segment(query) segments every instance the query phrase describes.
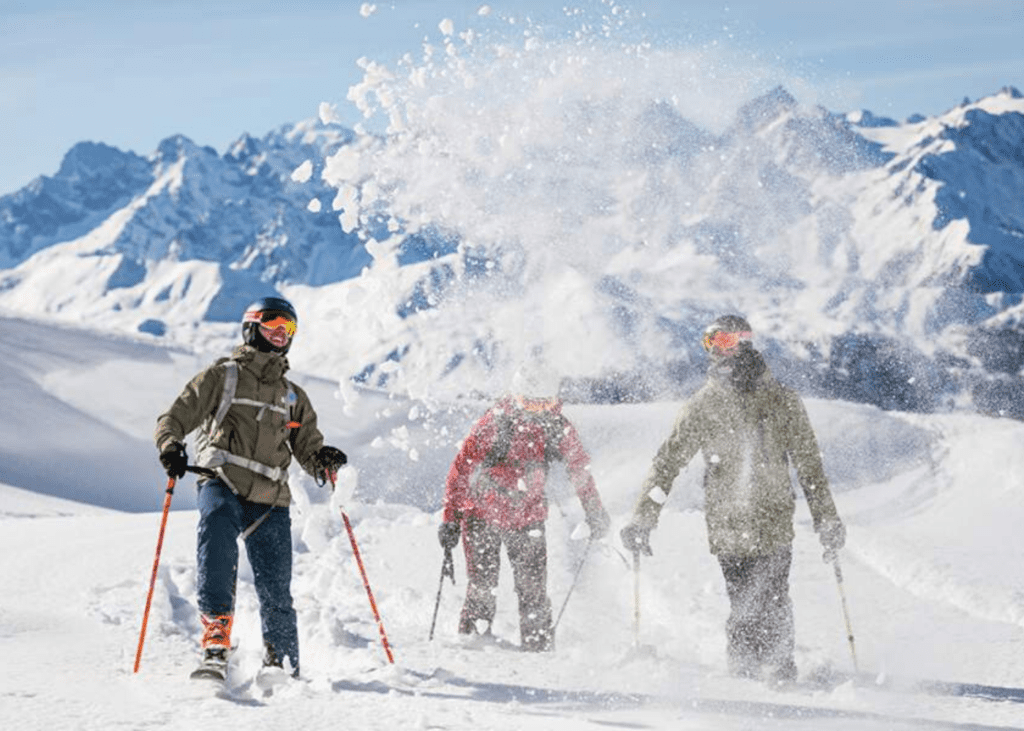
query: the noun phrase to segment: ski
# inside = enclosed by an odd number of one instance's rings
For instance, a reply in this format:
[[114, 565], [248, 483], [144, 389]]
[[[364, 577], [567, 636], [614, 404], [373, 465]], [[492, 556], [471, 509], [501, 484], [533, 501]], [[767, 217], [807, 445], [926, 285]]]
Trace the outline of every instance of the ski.
[[195, 680], [210, 680], [222, 683], [226, 682], [226, 673], [220, 669], [204, 666], [200, 666], [189, 675], [190, 679]]
[[898, 678], [883, 678], [879, 680], [863, 679], [864, 685], [884, 689], [890, 689], [900, 692], [914, 692], [937, 696], [961, 697], [1003, 702], [1024, 703], [1024, 689], [1014, 687], [965, 682], [924, 679]]
[[253, 683], [262, 693], [264, 697], [270, 696], [290, 683], [295, 680], [291, 673], [280, 667], [276, 666], [263, 666], [257, 673], [254, 679]]
[[228, 653], [227, 648], [217, 647], [204, 650], [204, 656], [199, 665], [190, 675], [191, 680], [209, 680], [224, 683], [227, 677]]
[[1024, 703], [1024, 689], [1015, 687], [909, 677], [891, 676], [885, 673], [875, 674], [864, 672], [858, 674], [846, 673], [828, 668], [819, 668], [797, 682], [798, 686], [828, 690], [849, 682], [860, 688], [907, 694], [923, 694], [935, 696], [962, 697], [1016, 703]]

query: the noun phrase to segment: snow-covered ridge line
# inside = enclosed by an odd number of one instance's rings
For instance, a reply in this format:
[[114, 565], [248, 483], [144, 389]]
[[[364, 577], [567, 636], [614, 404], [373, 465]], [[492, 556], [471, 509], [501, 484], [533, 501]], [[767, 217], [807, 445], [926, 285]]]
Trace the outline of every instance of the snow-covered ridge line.
[[958, 408], [1017, 414], [1020, 388], [1013, 378], [1024, 364], [1024, 336], [1017, 335], [1024, 268], [1016, 254], [1024, 229], [1019, 197], [1024, 171], [1015, 151], [1024, 137], [1024, 100], [1012, 87], [931, 118], [896, 121], [807, 107], [781, 87], [760, 95], [741, 70], [717, 67], [700, 53], [653, 50], [659, 64], [585, 35], [572, 44], [539, 41], [519, 50], [448, 36], [445, 56], [406, 57], [394, 70], [369, 61], [358, 94], [367, 113], [401, 121], [385, 136], [339, 127], [328, 107], [315, 119], [282, 127], [259, 139], [245, 135], [223, 155], [178, 136], [167, 139], [149, 159], [90, 142], [75, 146], [54, 178], [42, 178], [0, 202], [0, 306], [16, 313], [140, 333], [205, 351], [234, 338], [234, 322], [247, 301], [275, 290], [296, 300], [318, 337], [299, 339], [294, 364], [338, 381], [356, 380], [399, 393], [496, 393], [525, 353], [542, 348], [565, 374], [571, 398], [589, 401], [673, 398], [690, 389], [703, 366], [696, 334], [709, 318], [726, 310], [747, 313], [783, 379], [809, 393], [922, 412]]

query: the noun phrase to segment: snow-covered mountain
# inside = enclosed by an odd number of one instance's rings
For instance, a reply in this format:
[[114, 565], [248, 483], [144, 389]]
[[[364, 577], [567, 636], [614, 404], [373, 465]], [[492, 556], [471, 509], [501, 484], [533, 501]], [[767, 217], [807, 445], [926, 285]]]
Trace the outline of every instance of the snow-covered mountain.
[[[440, 380], [453, 361], [482, 370], [541, 346], [578, 382], [586, 397], [619, 399], [677, 391], [702, 370], [697, 333], [715, 314], [735, 310], [748, 315], [784, 377], [807, 391], [895, 408], [932, 410], [966, 402], [988, 411], [1010, 410], [1016, 381], [1002, 382], [993, 374], [1016, 374], [1022, 363], [1004, 349], [1016, 321], [1017, 281], [998, 274], [1011, 263], [1016, 235], [1024, 224], [1017, 195], [1024, 170], [1019, 159], [1024, 102], [1013, 88], [933, 118], [898, 123], [862, 113], [839, 116], [819, 107], [805, 108], [781, 88], [738, 106], [716, 133], [687, 117], [684, 102], [656, 100], [662, 80], [631, 69], [622, 76], [638, 83], [599, 84], [603, 70], [586, 72], [572, 83], [590, 91], [569, 99], [561, 71], [550, 72], [542, 57], [533, 98], [489, 99], [487, 107], [458, 108], [448, 96], [441, 110], [399, 80], [382, 83], [389, 116], [418, 121], [369, 151], [339, 150], [345, 173], [327, 176], [353, 200], [364, 186], [386, 189], [385, 206], [404, 221], [419, 219], [458, 235], [489, 269], [454, 266], [425, 287], [438, 303], [435, 320], [403, 327], [393, 354], [444, 344], [451, 362], [436, 362], [430, 381]], [[496, 312], [484, 331], [468, 329], [458, 314], [466, 305]], [[444, 186], [436, 186], [430, 164], [444, 160]], [[484, 116], [472, 126], [478, 137], [466, 140], [464, 118]], [[561, 94], [551, 110], [545, 83], [557, 86]], [[516, 119], [519, 126], [513, 134], [501, 119]]]
[[12, 313], [77, 322], [199, 348], [219, 348], [237, 337], [237, 313], [253, 297], [277, 291], [297, 301], [305, 329], [292, 354], [296, 367], [347, 382], [350, 378], [414, 396], [496, 391], [523, 355], [542, 349], [567, 376], [566, 393], [578, 400], [631, 400], [685, 393], [704, 368], [696, 333], [723, 310], [747, 314], [780, 375], [806, 392], [901, 409], [932, 411], [960, 405], [1015, 414], [1024, 342], [1017, 328], [1022, 316], [1024, 211], [1024, 98], [1012, 87], [936, 116], [897, 122], [864, 111], [842, 115], [802, 103], [781, 87], [759, 95], [691, 54], [654, 50], [647, 56], [605, 46], [540, 42], [494, 53], [447, 36], [444, 53], [404, 59], [394, 70], [364, 60], [365, 77], [348, 95], [367, 117], [387, 118], [385, 134], [342, 128], [326, 107], [318, 118], [233, 144], [223, 155], [178, 136], [164, 141], [148, 159], [89, 142], [73, 147], [58, 172], [0, 200], [0, 308]]
[[356, 237], [344, 234], [330, 208], [313, 210], [329, 193], [322, 184], [299, 185], [290, 176], [301, 163], [322, 165], [323, 158], [352, 139], [350, 130], [313, 121], [279, 128], [259, 140], [245, 134], [222, 155], [181, 136], [167, 138], [148, 159], [98, 143], [82, 142], [71, 149], [54, 177], [40, 177], [25, 188], [0, 200], [0, 260], [7, 267], [2, 279], [6, 306], [31, 314], [59, 316], [70, 308], [85, 318], [98, 317], [118, 328], [164, 335], [168, 317], [177, 325], [202, 321], [234, 321], [253, 293], [286, 282], [319, 285], [352, 277], [370, 261]]

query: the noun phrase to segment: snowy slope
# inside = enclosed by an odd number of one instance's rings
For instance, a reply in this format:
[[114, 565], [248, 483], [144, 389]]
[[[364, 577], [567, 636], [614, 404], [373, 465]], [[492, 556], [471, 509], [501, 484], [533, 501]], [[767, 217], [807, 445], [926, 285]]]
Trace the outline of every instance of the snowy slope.
[[[235, 690], [221, 699], [183, 680], [195, 660], [200, 632], [194, 606], [194, 513], [189, 477], [174, 494], [140, 674], [131, 673], [159, 523], [164, 482], [146, 435], [157, 413], [205, 358], [137, 342], [25, 321], [1, 320], [20, 381], [6, 384], [0, 423], [19, 426], [4, 433], [4, 466], [20, 460], [19, 485], [0, 487], [0, 652], [0, 715], [6, 728], [27, 730], [220, 727], [391, 728], [584, 729], [607, 726], [685, 729], [789, 728], [870, 729], [1024, 727], [1024, 703], [881, 690], [857, 684], [782, 693], [724, 677], [724, 622], [727, 604], [717, 566], [707, 553], [697, 466], [681, 474], [653, 540], [654, 556], [641, 564], [639, 640], [656, 648], [654, 656], [633, 655], [633, 575], [614, 539], [592, 549], [558, 628], [557, 652], [542, 657], [518, 653], [514, 599], [506, 567], [499, 593], [498, 647], [465, 647], [454, 633], [465, 580], [461, 554], [456, 557], [457, 586], [443, 586], [436, 637], [427, 642], [441, 559], [435, 535], [443, 476], [458, 440], [484, 403], [428, 404], [361, 389], [341, 398], [333, 384], [294, 373], [311, 392], [329, 439], [353, 456], [337, 493], [330, 498], [303, 475], [293, 474], [296, 594], [305, 678], [266, 695], [249, 682], [260, 658], [255, 599], [247, 563], [240, 570]], [[1022, 424], [966, 415], [921, 416], [811, 399], [809, 406], [850, 537], [842, 558], [859, 666], [875, 679], [927, 678], [983, 684], [1018, 699], [1024, 687], [1024, 580], [1018, 568], [1024, 545], [1019, 527]], [[677, 403], [567, 407], [594, 459], [594, 475], [617, 528], [623, 524], [650, 458], [671, 423]], [[836, 586], [800, 505], [792, 580], [800, 671], [806, 675], [825, 668], [848, 672], [852, 665]], [[560, 608], [586, 542], [571, 538], [583, 514], [562, 480], [555, 479], [549, 528], [551, 597]], [[341, 506], [350, 516], [397, 663], [388, 666], [340, 518]], [[76, 418], [92, 422], [74, 431], [76, 461], [61, 472], [78, 480], [55, 479], [51, 455], [63, 455]], [[109, 453], [110, 431], [122, 436], [121, 462]]]

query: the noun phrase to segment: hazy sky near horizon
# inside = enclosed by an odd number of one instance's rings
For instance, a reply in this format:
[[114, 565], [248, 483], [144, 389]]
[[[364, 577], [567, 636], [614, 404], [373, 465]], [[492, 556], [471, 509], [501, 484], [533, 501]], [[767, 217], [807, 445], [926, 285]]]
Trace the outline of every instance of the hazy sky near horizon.
[[39, 175], [54, 175], [69, 147], [83, 140], [102, 142], [148, 156], [162, 139], [179, 133], [221, 152], [244, 132], [260, 137], [278, 126], [316, 116], [320, 101], [333, 102], [347, 125], [360, 121], [357, 109], [345, 99], [348, 87], [362, 79], [359, 57], [390, 64], [407, 52], [419, 57], [425, 40], [441, 43], [440, 21], [450, 18], [457, 33], [468, 28], [520, 38], [529, 24], [554, 38], [579, 28], [580, 16], [566, 14], [566, 8], [584, 8], [588, 18], [628, 11], [630, 20], [611, 37], [628, 43], [642, 38], [661, 48], [720, 45], [785, 70], [799, 100], [842, 112], [863, 109], [901, 120], [914, 113], [933, 115], [1012, 85], [1024, 88], [1024, 0], [860, 0], [854, 3], [825, 0], [638, 0], [615, 3], [605, 0], [393, 0], [369, 4], [357, 0], [270, 2], [263, 0], [0, 0], [0, 195], [16, 191]]

